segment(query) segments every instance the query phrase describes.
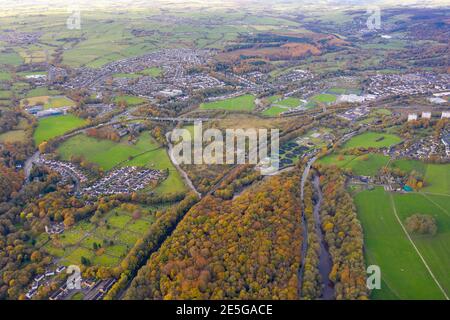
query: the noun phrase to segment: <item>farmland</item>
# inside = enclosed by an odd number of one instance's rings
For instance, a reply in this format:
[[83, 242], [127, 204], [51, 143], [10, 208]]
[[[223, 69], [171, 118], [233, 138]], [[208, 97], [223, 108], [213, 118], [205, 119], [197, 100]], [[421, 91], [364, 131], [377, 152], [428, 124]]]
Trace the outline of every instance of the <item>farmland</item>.
[[[143, 133], [135, 145], [128, 144], [125, 139], [118, 143], [110, 140], [93, 138], [82, 134], [73, 137], [62, 143], [58, 150], [58, 152], [63, 159], [68, 160], [73, 156], [81, 156], [85, 158], [90, 162], [95, 163], [105, 170], [109, 170], [120, 163], [127, 161], [130, 156], [132, 157], [147, 151], [155, 150], [159, 147], [154, 140], [150, 139], [148, 133]], [[132, 162], [138, 165], [145, 165], [145, 163], [141, 162], [139, 156]]]
[[[449, 15], [439, 1], [401, 5], [384, 0], [381, 30], [371, 30], [371, 14], [362, 1], [224, 1], [153, 1], [78, 1], [73, 12], [65, 6], [67, 0], [59, 0], [49, 7], [34, 0], [17, 1], [7, 0], [0, 14], [0, 279], [0, 300], [218, 299], [343, 300], [447, 299], [450, 294], [450, 201], [449, 126], [450, 78], [447, 60]], [[204, 139], [191, 150], [176, 148], [172, 160], [170, 133], [184, 127], [191, 144], [196, 123], [202, 123]], [[60, 265], [80, 265], [83, 289], [73, 291], [65, 281], [68, 276]], [[228, 159], [224, 164], [186, 160], [176, 165], [177, 156], [200, 152], [204, 161], [209, 153]], [[381, 289], [369, 289], [366, 284], [372, 264], [381, 268]], [[265, 176], [260, 164], [266, 159], [279, 164], [279, 174]], [[230, 137], [231, 129], [245, 131], [244, 149]], [[256, 152], [260, 165], [252, 163]]]
[[[395, 216], [389, 194], [385, 193], [383, 188], [375, 188], [374, 190], [366, 191], [356, 194], [355, 199], [359, 218], [363, 226], [367, 265], [375, 264], [381, 267], [383, 283], [381, 290], [374, 290], [371, 298], [380, 299], [390, 298], [401, 299], [443, 299], [444, 297], [406, 236]], [[399, 205], [398, 211], [403, 213], [402, 204]], [[419, 248], [423, 255], [427, 255]]]
[[278, 116], [279, 114], [288, 110], [287, 108], [276, 106], [272, 106], [262, 112], [263, 115], [268, 116]]
[[40, 119], [37, 127], [34, 133], [34, 139], [36, 144], [40, 144], [42, 142], [59, 136], [67, 132], [87, 124], [87, 121], [79, 118], [73, 115], [67, 114], [69, 115], [62, 115], [44, 118]]
[[251, 111], [255, 108], [254, 99], [255, 99], [253, 95], [243, 95], [241, 96], [213, 102], [203, 103], [200, 105], [200, 109], [216, 109], [234, 111]]
[[124, 205], [110, 211], [99, 220], [92, 221], [83, 220], [67, 230], [61, 235], [57, 239], [49, 240], [44, 247], [51, 254], [60, 259], [62, 264], [74, 264], [78, 265], [82, 263], [82, 257], [92, 264], [100, 266], [116, 266], [140, 237], [144, 234], [155, 220], [153, 212], [156, 208], [151, 207], [133, 206], [135, 205], [128, 206]]
[[336, 96], [331, 94], [320, 94], [311, 98], [311, 100], [315, 102], [326, 103], [331, 103], [336, 101]]
[[323, 158], [318, 161], [319, 164], [331, 165], [335, 165], [338, 167], [351, 169], [353, 173], [357, 175], [368, 176], [372, 176], [376, 175], [381, 168], [387, 165], [389, 157], [379, 154], [371, 153], [367, 155], [357, 156], [345, 155], [333, 154]]
[[443, 165], [429, 164], [426, 169], [425, 180], [426, 184], [423, 190], [425, 192], [444, 194], [450, 195], [450, 164]]
[[35, 97], [30, 97], [22, 100], [21, 103], [22, 106], [30, 106], [43, 105], [44, 110], [45, 109], [56, 108], [67, 107], [71, 107], [75, 105], [74, 101], [73, 101], [66, 97], [62, 96], [33, 96]]
[[367, 132], [356, 136], [352, 138], [343, 145], [342, 149], [359, 148], [379, 148], [388, 147], [401, 142], [401, 138], [393, 134], [382, 133], [374, 132]]
[[122, 95], [114, 98], [114, 102], [117, 104], [121, 102], [121, 101], [125, 102], [128, 106], [134, 106], [142, 104], [146, 102], [147, 100], [143, 98], [135, 96], [126, 95]]

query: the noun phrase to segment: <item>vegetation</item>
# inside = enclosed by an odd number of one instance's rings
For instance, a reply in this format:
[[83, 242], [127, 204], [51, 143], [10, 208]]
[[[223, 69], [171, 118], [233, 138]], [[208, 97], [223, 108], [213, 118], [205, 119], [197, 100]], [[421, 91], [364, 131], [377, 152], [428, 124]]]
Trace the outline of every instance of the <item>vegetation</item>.
[[[373, 190], [360, 192], [355, 197], [355, 201], [358, 211], [358, 216], [363, 226], [366, 261], [368, 265], [378, 265], [383, 273], [383, 282], [381, 290], [372, 290], [372, 297], [376, 299], [443, 299], [442, 294], [430, 275], [425, 266], [409, 241], [396, 218], [390, 197], [382, 188], [378, 187]], [[409, 204], [410, 208], [424, 212], [423, 208], [416, 208], [417, 201]], [[416, 281], [410, 281], [413, 277]], [[419, 248], [420, 252], [424, 252]]]
[[409, 233], [434, 235], [437, 233], [437, 227], [435, 219], [431, 216], [427, 215], [415, 214], [406, 219], [405, 224], [406, 227]]
[[401, 142], [401, 138], [393, 134], [382, 133], [374, 132], [367, 132], [356, 136], [352, 138], [343, 145], [343, 149], [360, 148], [380, 148], [389, 147], [400, 142]]
[[252, 111], [255, 107], [254, 100], [254, 96], [250, 95], [243, 95], [238, 97], [217, 101], [205, 103], [200, 104], [200, 109], [218, 109], [234, 111]]
[[320, 185], [322, 189], [324, 198], [320, 214], [322, 224], [325, 235], [325, 239], [328, 245], [332, 260], [333, 266], [329, 276], [330, 280], [334, 282], [336, 299], [368, 299], [368, 294], [366, 284], [366, 271], [363, 253], [363, 231], [360, 223], [357, 217], [356, 211], [350, 194], [346, 191], [345, 184], [345, 179], [337, 168], [320, 168]]
[[293, 299], [297, 298], [297, 273], [300, 261], [298, 253], [302, 240], [299, 226], [298, 201], [295, 197], [296, 189], [292, 179], [273, 177], [251, 192], [246, 191], [232, 202], [208, 196], [190, 210], [179, 224], [173, 234], [149, 260], [139, 272], [126, 294], [126, 298], [131, 299], [151, 298], [156, 299], [233, 299], [237, 298], [248, 299], [267, 299], [272, 298]]
[[72, 115], [68, 114], [67, 115], [51, 116], [53, 117], [42, 118], [39, 120], [38, 125], [34, 133], [34, 140], [37, 145], [44, 141], [52, 139], [79, 127], [86, 125], [87, 121]]

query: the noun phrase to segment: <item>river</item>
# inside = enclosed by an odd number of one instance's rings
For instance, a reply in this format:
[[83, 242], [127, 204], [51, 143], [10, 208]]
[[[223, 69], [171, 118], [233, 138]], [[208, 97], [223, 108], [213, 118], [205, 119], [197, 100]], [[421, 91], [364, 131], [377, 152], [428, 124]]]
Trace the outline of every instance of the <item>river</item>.
[[318, 176], [315, 176], [313, 180], [313, 185], [315, 192], [317, 196], [317, 200], [314, 206], [313, 215], [318, 236], [320, 245], [319, 264], [318, 266], [322, 281], [322, 285], [323, 284], [320, 298], [324, 300], [330, 300], [334, 299], [334, 288], [333, 284], [330, 280], [329, 277], [332, 267], [332, 260], [326, 243], [324, 238], [323, 233], [321, 226], [320, 209], [322, 204], [323, 198], [322, 192], [320, 186], [320, 181]]

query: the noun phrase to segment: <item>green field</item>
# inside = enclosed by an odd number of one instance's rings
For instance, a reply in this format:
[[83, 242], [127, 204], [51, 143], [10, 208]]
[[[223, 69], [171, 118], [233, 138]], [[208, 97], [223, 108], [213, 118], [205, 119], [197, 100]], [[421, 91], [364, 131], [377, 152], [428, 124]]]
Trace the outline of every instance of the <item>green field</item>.
[[[443, 295], [429, 273], [395, 217], [390, 195], [378, 186], [375, 190], [359, 192], [355, 197], [355, 202], [358, 212], [358, 216], [363, 226], [366, 261], [367, 265], [375, 264], [381, 268], [382, 286], [381, 290], [372, 290], [372, 298], [377, 299], [444, 299]], [[400, 204], [398, 211], [403, 212]], [[421, 251], [424, 251], [419, 248], [423, 255], [429, 256]]]
[[8, 81], [12, 79], [11, 74], [8, 72], [0, 71], [0, 81]]
[[255, 98], [253, 95], [243, 95], [238, 97], [226, 99], [224, 100], [205, 103], [200, 104], [200, 109], [217, 109], [235, 111], [250, 111], [254, 110], [255, 106], [254, 102]]
[[289, 107], [289, 108], [298, 107], [301, 103], [300, 99], [296, 98], [289, 97], [274, 103], [277, 105]]
[[450, 195], [450, 164], [438, 165], [440, 164], [428, 164], [427, 167], [425, 177], [425, 186], [422, 191], [426, 192]]
[[347, 90], [348, 89], [338, 87], [334, 87], [329, 89], [326, 91], [332, 94], [345, 94]]
[[70, 114], [65, 115], [61, 115], [48, 117], [39, 119], [38, 126], [34, 133], [34, 140], [37, 145], [44, 141], [47, 141], [51, 139], [59, 136], [69, 131], [87, 124], [87, 121]]
[[[62, 158], [62, 159], [69, 160], [73, 155], [85, 157], [89, 162], [95, 163], [105, 170], [109, 170], [120, 163], [127, 161], [129, 156], [135, 156], [144, 152], [157, 149], [159, 146], [152, 138], [151, 140], [149, 133], [143, 133], [135, 145], [128, 144], [126, 140], [124, 140], [118, 143], [107, 139], [98, 139], [81, 134], [75, 136], [62, 143], [58, 149], [58, 152]], [[145, 161], [140, 161], [140, 156], [132, 160], [135, 165], [146, 165]]]
[[11, 92], [12, 91], [0, 90], [0, 99], [10, 99], [12, 95]]
[[14, 51], [0, 51], [0, 64], [6, 64], [10, 65], [17, 66], [23, 63], [23, 59]]
[[342, 168], [348, 168], [352, 169], [353, 174], [364, 176], [372, 176], [376, 175], [381, 168], [387, 165], [390, 157], [380, 154], [371, 153], [369, 154], [360, 156], [332, 154], [318, 160], [317, 163], [327, 165], [335, 165]]
[[287, 111], [289, 109], [287, 108], [276, 106], [271, 106], [271, 107], [267, 109], [262, 112], [262, 115], [269, 116], [277, 116], [283, 112]]
[[146, 102], [147, 102], [147, 100], [141, 97], [126, 95], [121, 95], [123, 96], [118, 96], [114, 98], [114, 102], [117, 104], [122, 101], [124, 101], [126, 102], [128, 106], [134, 106], [142, 104]]
[[395, 169], [399, 169], [405, 173], [409, 173], [414, 170], [415, 171], [423, 175], [425, 175], [426, 170], [427, 166], [426, 164], [422, 162], [417, 160], [402, 159], [399, 159], [392, 161], [389, 166], [390, 168]]
[[320, 95], [313, 96], [311, 99], [312, 101], [324, 103], [331, 103], [335, 102], [337, 98], [335, 95], [329, 94], [318, 94]]
[[389, 147], [402, 141], [402, 139], [396, 135], [392, 134], [373, 132], [367, 132], [362, 134], [361, 134], [351, 138], [351, 139], [344, 144], [342, 148], [346, 149], [357, 148], [378, 148]]
[[27, 92], [26, 97], [29, 98], [43, 96], [49, 96], [56, 95], [60, 94], [60, 92], [56, 90], [51, 90], [45, 87], [40, 87], [32, 89], [31, 90]]
[[75, 102], [68, 98], [63, 96], [57, 96], [53, 97], [50, 97], [48, 102], [44, 105], [44, 109], [57, 108], [63, 107], [74, 106], [75, 104]]
[[150, 137], [150, 133], [146, 132], [141, 134], [136, 145], [130, 145], [125, 138], [119, 143], [109, 140], [92, 138], [82, 134], [72, 137], [61, 144], [57, 151], [63, 160], [70, 160], [73, 155], [82, 156], [90, 162], [95, 163], [105, 170], [109, 170], [115, 166], [119, 165], [124, 166], [139, 166], [162, 170], [169, 169], [169, 176], [156, 187], [156, 192], [175, 192], [184, 191], [186, 188], [182, 179], [178, 172], [174, 167], [171, 162], [165, 148], [160, 148], [154, 139]]
[[436, 219], [438, 228], [436, 236], [420, 235], [411, 235], [413, 240], [416, 245], [439, 282], [444, 289], [446, 294], [450, 296], [450, 276], [448, 267], [450, 266], [450, 250], [448, 246], [450, 243], [450, 196], [444, 196], [428, 195], [415, 193], [413, 194], [394, 194], [394, 200], [398, 215], [403, 223], [409, 216], [419, 213], [431, 215]]

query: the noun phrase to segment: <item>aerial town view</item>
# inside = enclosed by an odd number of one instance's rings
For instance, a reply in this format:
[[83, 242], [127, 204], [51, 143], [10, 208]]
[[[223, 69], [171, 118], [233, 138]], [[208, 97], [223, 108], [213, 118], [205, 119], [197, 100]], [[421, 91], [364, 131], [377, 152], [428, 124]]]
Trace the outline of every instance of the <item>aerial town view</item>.
[[[450, 1], [336, 0], [151, 0], [21, 0], [5, 0], [0, 15], [0, 300], [295, 300], [450, 300]], [[178, 314], [208, 314], [209, 310], [184, 308]], [[244, 314], [254, 309], [238, 309]]]

